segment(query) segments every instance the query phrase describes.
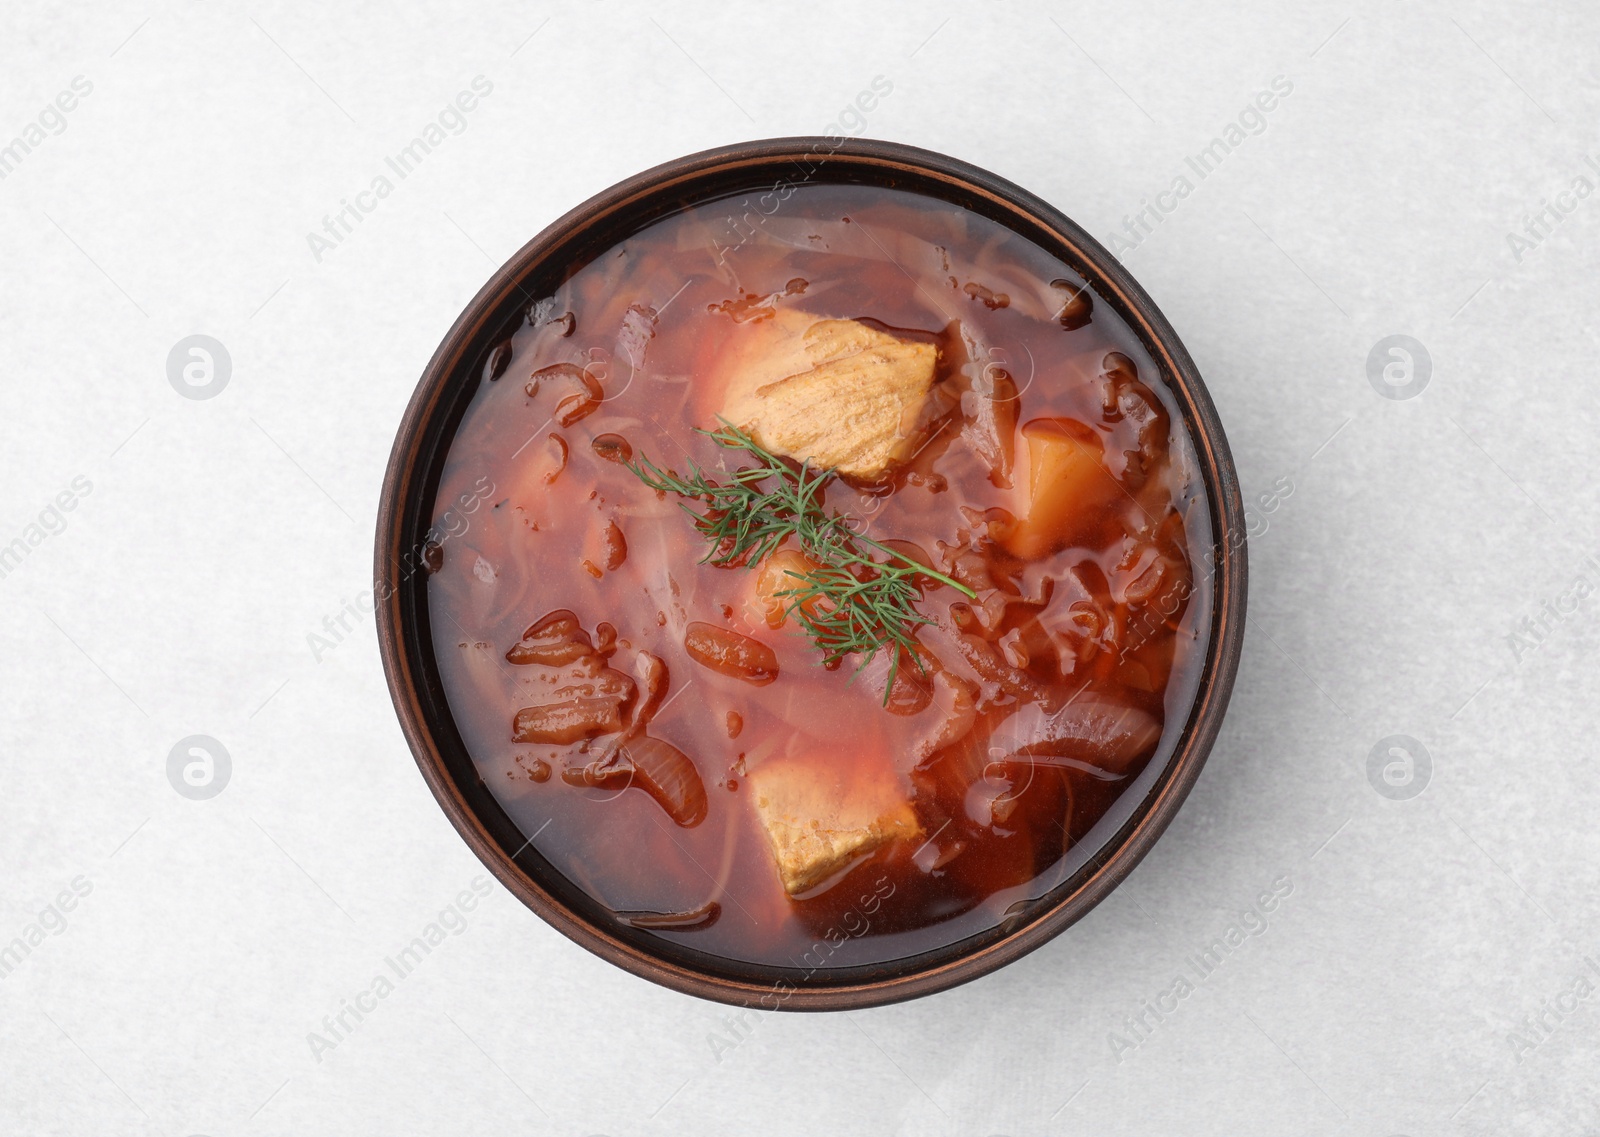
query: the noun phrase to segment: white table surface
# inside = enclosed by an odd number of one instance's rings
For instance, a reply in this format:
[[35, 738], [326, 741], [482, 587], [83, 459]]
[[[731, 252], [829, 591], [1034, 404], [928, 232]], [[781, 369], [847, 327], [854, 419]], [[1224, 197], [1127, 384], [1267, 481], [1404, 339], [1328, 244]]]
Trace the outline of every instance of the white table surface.
[[[132, 1], [123, 4], [9, 3], [0, 8], [0, 141], [42, 124], [0, 185], [0, 543], [28, 549], [0, 580], [0, 947], [30, 931], [39, 942], [0, 981], [0, 1131], [35, 1134], [1373, 1134], [1579, 1134], [1600, 1128], [1600, 858], [1595, 771], [1600, 466], [1596, 462], [1600, 194], [1573, 198], [1549, 236], [1516, 251], [1507, 236], [1581, 177], [1600, 188], [1600, 13], [1590, 4], [1059, 5], [733, 6]], [[489, 272], [553, 217], [628, 174], [734, 139], [818, 132], [880, 74], [894, 84], [863, 132], [950, 152], [1034, 189], [1106, 240], [1279, 75], [1293, 92], [1125, 258], [1197, 357], [1223, 416], [1247, 493], [1293, 484], [1251, 543], [1250, 625], [1230, 715], [1204, 774], [1165, 838], [1113, 897], [1045, 949], [969, 987], [886, 1010], [726, 1023], [727, 1010], [634, 979], [564, 940], [496, 885], [453, 935], [332, 1049], [314, 1056], [307, 1038], [484, 871], [432, 801], [400, 736], [366, 615], [320, 653], [307, 640], [368, 585], [376, 496], [395, 426], [423, 363]], [[316, 260], [306, 238], [478, 74], [493, 93], [340, 244]], [[183, 398], [168, 379], [168, 352], [197, 332], [225, 345], [231, 374], [215, 398]], [[1424, 344], [1432, 378], [1416, 398], [1384, 398], [1369, 377], [1368, 352], [1393, 333]], [[187, 735], [215, 738], [232, 758], [228, 783], [208, 800], [175, 792], [167, 755]], [[1432, 767], [1419, 796], [1380, 795], [1367, 755], [1394, 734], [1418, 740]], [[1186, 962], [1284, 877], [1291, 894], [1202, 982]], [[1195, 988], [1139, 1040], [1123, 1024], [1185, 973]], [[93, 89], [59, 120], [44, 109], [79, 76]], [[1513, 637], [1542, 617], [1542, 643]]]

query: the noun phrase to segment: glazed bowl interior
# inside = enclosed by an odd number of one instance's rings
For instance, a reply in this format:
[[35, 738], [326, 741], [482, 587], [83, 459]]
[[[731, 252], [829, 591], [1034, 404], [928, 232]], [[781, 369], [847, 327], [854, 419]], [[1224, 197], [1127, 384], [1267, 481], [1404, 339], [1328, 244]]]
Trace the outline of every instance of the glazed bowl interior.
[[[380, 502], [375, 568], [380, 648], [392, 696], [408, 742], [433, 793], [466, 842], [503, 884], [550, 924], [585, 947], [636, 974], [684, 992], [726, 1002], [795, 1010], [846, 1009], [902, 1000], [952, 986], [991, 971], [1039, 946], [1083, 915], [1131, 871], [1167, 825], [1197, 776], [1215, 739], [1233, 682], [1243, 629], [1246, 577], [1240, 495], [1223, 431], [1195, 366], [1168, 323], [1119, 263], [1089, 235], [1043, 201], [996, 176], [941, 155], [894, 144], [797, 137], [747, 144], [695, 155], [646, 172], [586, 202], [535, 237], [492, 277], [456, 321], [423, 374], [397, 435]], [[1141, 793], [1119, 810], [1112, 828], [1061, 884], [981, 934], [893, 963], [817, 969], [758, 966], [713, 956], [618, 923], [538, 852], [485, 785], [451, 713], [435, 656], [427, 593], [426, 544], [440, 478], [454, 434], [496, 350], [525, 319], [531, 303], [551, 294], [572, 272], [651, 223], [691, 205], [724, 198], [757, 201], [778, 186], [803, 182], [876, 186], [916, 192], [989, 218], [1034, 242], [1077, 270], [1141, 341], [1184, 420], [1209, 503], [1210, 548], [1202, 555], [1210, 588], [1209, 631], [1197, 691], [1176, 746], [1164, 764], [1152, 762]]]

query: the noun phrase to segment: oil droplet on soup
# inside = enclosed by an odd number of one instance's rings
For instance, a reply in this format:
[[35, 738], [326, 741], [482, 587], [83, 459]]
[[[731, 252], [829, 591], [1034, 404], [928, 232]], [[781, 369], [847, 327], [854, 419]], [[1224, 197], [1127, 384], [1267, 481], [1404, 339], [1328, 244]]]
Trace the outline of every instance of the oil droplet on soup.
[[[1177, 402], [1135, 335], [1071, 267], [991, 220], [907, 191], [804, 184], [755, 228], [729, 229], [726, 205], [708, 203], [659, 220], [573, 272], [493, 353], [449, 450], [438, 492], [427, 588], [438, 662], [452, 713], [486, 783], [543, 856], [635, 938], [640, 935], [823, 982], [830, 971], [881, 964], [996, 931], [1088, 864], [1132, 812], [1169, 759], [1196, 692], [1211, 619], [1209, 508]], [[770, 547], [742, 550], [736, 524], [761, 492], [813, 483], [814, 521], [834, 537], [788, 525]], [[697, 472], [717, 487], [736, 484], [764, 455], [780, 469], [720, 514], [702, 497], [670, 489]], [[863, 625], [844, 618], [852, 590], [872, 599]], [[719, 442], [706, 432], [735, 429], [750, 445]], [[904, 634], [883, 639], [887, 610]]]

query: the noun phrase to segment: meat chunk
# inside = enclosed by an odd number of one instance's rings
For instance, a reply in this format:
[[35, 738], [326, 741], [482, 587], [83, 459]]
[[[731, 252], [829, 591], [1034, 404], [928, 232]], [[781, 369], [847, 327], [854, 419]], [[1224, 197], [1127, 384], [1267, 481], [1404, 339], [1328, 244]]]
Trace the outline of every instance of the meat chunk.
[[855, 320], [825, 319], [783, 308], [771, 319], [740, 328], [718, 366], [726, 378], [721, 417], [751, 434], [760, 444], [777, 453], [864, 480], [879, 478], [894, 461], [905, 456], [934, 379], [937, 350], [932, 344], [905, 341]]
[[867, 760], [842, 762], [834, 755], [771, 758], [750, 772], [749, 781], [758, 817], [770, 844], [783, 885], [790, 896], [802, 894], [855, 861], [896, 840], [914, 839], [922, 833], [917, 817], [893, 770], [885, 763]]

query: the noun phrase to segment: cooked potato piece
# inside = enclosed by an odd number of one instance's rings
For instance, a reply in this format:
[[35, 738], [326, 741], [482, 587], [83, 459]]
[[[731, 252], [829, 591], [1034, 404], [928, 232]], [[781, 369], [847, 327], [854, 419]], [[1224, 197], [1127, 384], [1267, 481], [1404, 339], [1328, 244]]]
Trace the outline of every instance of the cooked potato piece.
[[761, 444], [774, 452], [867, 481], [881, 476], [896, 459], [903, 458], [934, 377], [937, 349], [930, 344], [904, 341], [855, 320], [823, 319], [785, 308], [772, 318], [740, 328], [718, 367], [727, 375], [721, 417], [750, 433]]
[[[774, 553], [765, 559], [751, 578], [752, 588], [749, 606], [752, 616], [761, 620], [772, 629], [782, 628], [786, 622], [790, 598], [779, 593], [802, 587], [805, 583], [790, 573], [803, 575], [817, 569], [818, 563], [803, 553], [789, 548]], [[817, 601], [807, 599], [804, 603], [808, 615], [817, 609]]]
[[1036, 559], [1083, 539], [1099, 519], [1102, 508], [1123, 493], [1103, 463], [1104, 446], [1096, 431], [1072, 419], [1035, 419], [1021, 428], [1028, 447], [1028, 473], [1021, 491], [1017, 524], [1003, 542], [1012, 553], [1026, 559]]
[[865, 760], [848, 765], [823, 757], [771, 758], [750, 772], [749, 780], [758, 817], [769, 841], [784, 888], [791, 895], [801, 894], [841, 869], [890, 842], [918, 837], [922, 831], [915, 814], [893, 771], [884, 763]]

